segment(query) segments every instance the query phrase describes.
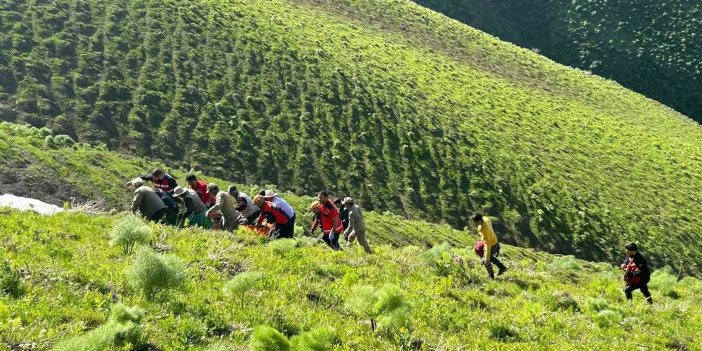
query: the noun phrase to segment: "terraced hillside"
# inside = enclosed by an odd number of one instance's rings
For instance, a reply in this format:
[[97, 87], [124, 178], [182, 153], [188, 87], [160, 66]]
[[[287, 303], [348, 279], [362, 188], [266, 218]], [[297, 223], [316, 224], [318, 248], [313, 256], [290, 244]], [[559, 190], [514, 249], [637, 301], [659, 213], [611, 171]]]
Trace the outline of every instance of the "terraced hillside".
[[702, 2], [689, 0], [677, 1], [615, 1], [597, 0], [593, 1], [539, 0], [515, 1], [457, 0], [415, 0], [415, 2], [517, 45], [536, 50], [560, 63], [594, 72], [599, 75], [613, 79], [625, 86], [668, 105], [698, 121], [702, 120], [702, 46]]
[[[369, 236], [377, 254], [367, 256], [358, 246], [337, 253], [306, 238], [265, 243], [244, 230], [233, 234], [172, 229], [153, 225], [146, 228], [153, 240], [125, 255], [121, 246], [109, 246], [111, 235], [123, 216], [90, 216], [80, 213], [65, 213], [52, 217], [0, 210], [0, 251], [0, 350], [209, 350], [437, 350], [482, 349], [519, 350], [532, 349], [591, 350], [631, 348], [632, 340], [642, 349], [694, 350], [700, 343], [702, 282], [690, 276], [678, 282], [668, 271], [655, 271], [651, 285], [656, 304], [649, 307], [638, 294], [632, 305], [624, 302], [619, 272], [607, 264], [596, 264], [505, 246], [502, 259], [512, 268], [496, 281], [490, 281], [472, 252], [440, 244], [430, 249], [409, 246], [394, 250], [375, 235]], [[402, 230], [413, 228], [418, 224], [405, 220], [392, 226]]]
[[103, 143], [110, 149], [164, 159], [175, 168], [195, 168], [211, 175], [249, 184], [273, 184], [296, 193], [311, 193], [321, 188], [355, 195], [368, 208], [464, 227], [469, 213], [478, 210], [501, 218], [505, 241], [588, 258], [613, 258], [623, 242], [634, 239], [653, 249], [654, 263], [695, 273], [700, 267], [699, 248], [702, 159], [702, 132], [696, 123], [661, 105], [603, 79], [558, 65], [406, 1], [152, 1], [2, 1], [0, 7], [0, 118], [49, 128], [56, 134], [67, 134], [80, 142]]

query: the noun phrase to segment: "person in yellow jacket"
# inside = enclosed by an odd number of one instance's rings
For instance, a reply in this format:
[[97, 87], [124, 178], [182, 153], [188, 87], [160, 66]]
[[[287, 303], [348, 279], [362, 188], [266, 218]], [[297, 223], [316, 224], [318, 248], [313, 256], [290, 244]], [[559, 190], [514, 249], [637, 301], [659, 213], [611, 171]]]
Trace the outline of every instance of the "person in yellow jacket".
[[494, 280], [495, 276], [492, 264], [494, 264], [499, 268], [498, 276], [504, 273], [508, 268], [498, 260], [496, 256], [499, 255], [500, 250], [500, 246], [493, 228], [491, 219], [488, 217], [483, 217], [480, 213], [472, 215], [471, 219], [477, 227], [478, 232], [481, 236], [484, 246], [483, 263], [487, 270], [489, 277]]

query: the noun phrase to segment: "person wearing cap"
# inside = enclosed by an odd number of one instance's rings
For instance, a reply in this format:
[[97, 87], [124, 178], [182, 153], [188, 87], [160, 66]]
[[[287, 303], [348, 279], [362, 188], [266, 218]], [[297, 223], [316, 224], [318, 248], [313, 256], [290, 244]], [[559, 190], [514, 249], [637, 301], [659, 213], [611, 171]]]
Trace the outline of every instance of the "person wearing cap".
[[[349, 211], [344, 204], [342, 198], [337, 198], [334, 202], [334, 204], [337, 208], [339, 212], [339, 215], [342, 225], [344, 231], [348, 228], [349, 224]], [[348, 242], [348, 236], [344, 235], [345, 240]]]
[[248, 224], [250, 225], [256, 222], [260, 215], [260, 209], [254, 204], [252, 199], [245, 193], [240, 191], [234, 186], [229, 186], [228, 191], [229, 195], [237, 202], [236, 209], [245, 219], [244, 224]]
[[186, 177], [186, 181], [187, 181], [190, 188], [196, 192], [204, 206], [208, 208], [215, 204], [215, 198], [208, 193], [207, 184], [203, 181], [198, 179], [194, 174], [191, 174]]
[[142, 175], [140, 178], [145, 181], [151, 181], [153, 184], [156, 191], [161, 191], [172, 195], [173, 191], [177, 185], [176, 179], [170, 175], [166, 173], [161, 169], [157, 168], [150, 174]]
[[273, 202], [268, 200], [262, 195], [259, 194], [254, 197], [253, 202], [260, 210], [260, 214], [256, 224], [258, 227], [262, 226], [263, 221], [267, 220], [269, 224], [273, 221], [274, 225], [269, 234], [269, 238], [274, 239], [289, 238], [293, 238], [294, 234], [292, 231], [287, 230], [290, 219], [281, 208], [277, 207]]
[[620, 267], [624, 270], [624, 280], [626, 283], [624, 290], [625, 295], [628, 301], [632, 301], [633, 299], [632, 293], [636, 290], [640, 290], [646, 299], [647, 303], [652, 304], [653, 302], [648, 286], [650, 280], [651, 272], [649, 267], [647, 261], [639, 251], [637, 245], [634, 243], [630, 243], [625, 246], [627, 253]]
[[[338, 212], [330, 212], [320, 201], [316, 200], [309, 207], [310, 212], [314, 213], [314, 219], [311, 228], [311, 233], [314, 234], [317, 227], [321, 226], [322, 232], [322, 240], [331, 248], [336, 251], [342, 250], [339, 243], [340, 222]], [[336, 231], [334, 225], [336, 224], [337, 226]]]
[[349, 226], [345, 229], [344, 235], [349, 238], [349, 244], [353, 243], [356, 238], [366, 253], [371, 254], [373, 253], [366, 239], [366, 227], [360, 207], [354, 204], [354, 200], [350, 197], [346, 197], [343, 201], [344, 207], [349, 211]]
[[278, 194], [271, 190], [260, 191], [259, 195], [261, 195], [265, 201], [270, 201], [274, 207], [281, 210], [285, 214], [288, 219], [287, 223], [281, 228], [281, 233], [283, 231], [284, 237], [288, 237], [292, 238], [294, 235], [294, 229], [296, 217], [296, 213], [290, 204], [286, 201], [278, 196]]
[[218, 186], [211, 182], [208, 186], [208, 193], [215, 198], [215, 204], [207, 210], [205, 216], [209, 217], [212, 213], [221, 212], [222, 214], [221, 224], [220, 228], [230, 231], [235, 230], [238, 226], [240, 216], [239, 212], [235, 209], [234, 201], [228, 193], [219, 190]]
[[127, 184], [135, 189], [131, 209], [132, 213], [139, 211], [142, 217], [149, 221], [158, 222], [163, 218], [166, 212], [167, 208], [161, 199], [152, 188], [144, 185], [144, 181], [140, 178], [136, 178]]
[[498, 260], [496, 256], [500, 253], [500, 246], [493, 228], [491, 218], [485, 217], [478, 213], [473, 215], [471, 218], [474, 224], [475, 224], [484, 244], [484, 250], [483, 263], [487, 271], [490, 278], [494, 279], [495, 276], [492, 264], [494, 264], [499, 268], [498, 276], [504, 273], [508, 268]]
[[184, 228], [186, 219], [189, 221], [189, 226], [196, 226], [205, 227], [205, 222], [206, 218], [205, 216], [206, 208], [195, 191], [177, 186], [174, 190], [174, 198], [182, 202], [186, 208], [186, 212], [178, 219], [177, 226], [180, 228]]

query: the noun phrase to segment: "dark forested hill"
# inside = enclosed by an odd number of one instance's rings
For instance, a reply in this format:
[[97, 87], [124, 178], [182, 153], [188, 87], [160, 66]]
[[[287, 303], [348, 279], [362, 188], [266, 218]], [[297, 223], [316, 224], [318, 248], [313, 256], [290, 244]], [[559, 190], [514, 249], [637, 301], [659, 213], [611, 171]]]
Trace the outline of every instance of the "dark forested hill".
[[420, 4], [525, 48], [532, 48], [562, 64], [584, 69], [614, 80], [629, 88], [662, 102], [697, 120], [702, 122], [702, 2], [693, 0], [671, 1], [645, 0], [608, 1], [604, 0], [585, 1], [555, 0], [496, 1], [484, 0], [414, 0]]
[[50, 128], [56, 134], [68, 134], [80, 142], [105, 143], [108, 148], [133, 155], [159, 158], [175, 168], [195, 168], [213, 176], [249, 184], [275, 183], [282, 189], [308, 194], [323, 188], [354, 195], [368, 208], [464, 227], [471, 211], [484, 211], [500, 218], [504, 240], [588, 258], [613, 258], [625, 240], [637, 240], [658, 250], [654, 263], [699, 268], [700, 204], [702, 200], [702, 131], [697, 123], [658, 103], [598, 77], [567, 68], [406, 1], [386, 0], [285, 1], [61, 0], [0, 0], [0, 119]]

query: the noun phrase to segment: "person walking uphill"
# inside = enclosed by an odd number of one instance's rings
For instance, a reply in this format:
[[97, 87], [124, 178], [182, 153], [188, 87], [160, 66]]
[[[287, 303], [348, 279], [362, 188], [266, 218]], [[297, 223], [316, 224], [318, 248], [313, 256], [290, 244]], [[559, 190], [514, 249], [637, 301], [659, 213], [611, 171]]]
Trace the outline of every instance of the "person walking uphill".
[[648, 288], [648, 283], [650, 280], [651, 273], [647, 261], [639, 251], [637, 245], [634, 243], [630, 243], [625, 246], [627, 254], [620, 267], [624, 270], [624, 280], [626, 284], [624, 290], [627, 300], [632, 301], [633, 297], [632, 295], [633, 291], [639, 289], [646, 299], [649, 304], [653, 303], [652, 297]]
[[222, 212], [221, 228], [225, 230], [232, 231], [237, 228], [240, 215], [238, 211], [235, 208], [235, 202], [229, 194], [223, 191], [220, 191], [217, 185], [213, 183], [208, 184], [208, 193], [215, 198], [215, 204], [207, 210], [204, 217], [210, 217], [211, 213]]
[[177, 228], [184, 228], [186, 219], [189, 220], [189, 226], [196, 226], [205, 227], [205, 221], [206, 219], [205, 214], [207, 209], [206, 208], [195, 191], [177, 186], [174, 190], [174, 198], [180, 200], [186, 206], [186, 211], [179, 219], [177, 223]]
[[475, 224], [484, 244], [484, 251], [483, 262], [490, 278], [494, 279], [495, 276], [492, 264], [494, 264], [499, 268], [498, 276], [504, 273], [508, 269], [496, 257], [500, 251], [500, 246], [493, 228], [491, 219], [487, 217], [484, 217], [480, 214], [474, 214], [471, 218], [474, 223]]
[[313, 235], [317, 227], [321, 226], [322, 232], [322, 240], [331, 248], [336, 251], [342, 250], [339, 244], [339, 238], [343, 230], [338, 212], [332, 204], [330, 208], [330, 203], [325, 204], [319, 201], [315, 201], [309, 206], [309, 210], [314, 214], [314, 219], [311, 228], [311, 232]]
[[366, 229], [362, 213], [360, 207], [354, 204], [354, 199], [347, 197], [343, 200], [343, 204], [348, 211], [349, 215], [349, 224], [344, 233], [344, 234], [348, 239], [350, 245], [357, 238], [359, 242], [364, 249], [366, 253], [371, 254], [373, 253], [366, 239]]
[[158, 222], [164, 217], [167, 207], [161, 199], [152, 188], [144, 185], [144, 181], [140, 178], [137, 178], [127, 183], [135, 189], [131, 210], [132, 213], [139, 211], [142, 217], [149, 221]]

